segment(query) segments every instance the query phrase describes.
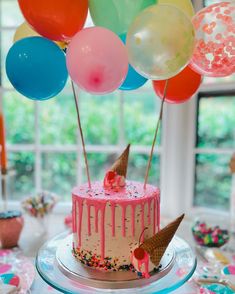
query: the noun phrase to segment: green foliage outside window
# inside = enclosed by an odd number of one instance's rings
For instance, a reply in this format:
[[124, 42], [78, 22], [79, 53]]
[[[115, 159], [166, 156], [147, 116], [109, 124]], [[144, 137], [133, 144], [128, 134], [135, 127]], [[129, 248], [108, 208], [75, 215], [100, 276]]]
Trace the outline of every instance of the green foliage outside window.
[[[123, 106], [121, 106], [117, 94], [113, 94], [106, 96], [94, 96], [84, 93], [79, 94], [79, 98], [81, 118], [86, 144], [99, 146], [106, 145], [119, 145], [119, 136], [122, 131], [126, 142], [135, 145], [151, 145], [158, 112], [157, 98], [152, 91], [146, 91], [141, 94], [137, 92], [124, 96]], [[65, 92], [58, 97], [38, 103], [39, 111], [39, 133], [41, 148], [45, 145], [61, 145], [65, 146], [65, 151], [60, 153], [50, 152], [42, 152], [41, 160], [42, 172], [42, 188], [58, 193], [64, 199], [69, 199], [71, 189], [77, 182], [78, 157], [76, 152], [70, 152], [66, 150], [71, 145], [75, 146], [80, 139], [77, 126], [77, 120], [73, 98], [70, 92]], [[9, 91], [4, 94], [4, 106], [7, 130], [7, 144], [30, 144], [34, 149], [35, 135], [35, 102], [24, 98], [15, 92]], [[9, 164], [14, 173], [9, 182], [9, 189], [12, 199], [22, 197], [35, 191], [34, 179], [35, 175], [35, 152], [23, 152], [17, 157], [13, 151], [9, 155]], [[102, 180], [105, 172], [112, 164], [118, 154], [91, 152], [88, 156], [92, 180]], [[147, 154], [131, 153], [129, 169], [129, 178], [143, 181], [148, 158]], [[152, 169], [150, 173], [150, 182], [159, 185], [159, 156], [155, 156], [153, 160]], [[81, 182], [86, 181], [83, 156], [78, 159], [82, 163]], [[124, 122], [120, 121], [120, 107], [123, 107]], [[30, 162], [31, 175], [24, 169]], [[120, 130], [123, 122], [124, 130]], [[158, 141], [158, 147], [160, 143], [160, 135]]]
[[[198, 137], [198, 141], [197, 148], [235, 148], [235, 96], [231, 96], [229, 97], [222, 97], [204, 98], [200, 99], [199, 106]], [[194, 200], [194, 205], [204, 206], [212, 208], [216, 208], [229, 209], [229, 201], [231, 190], [231, 176], [229, 168], [229, 163], [231, 156], [231, 154], [200, 154], [196, 156], [196, 177], [195, 192], [196, 196]]]

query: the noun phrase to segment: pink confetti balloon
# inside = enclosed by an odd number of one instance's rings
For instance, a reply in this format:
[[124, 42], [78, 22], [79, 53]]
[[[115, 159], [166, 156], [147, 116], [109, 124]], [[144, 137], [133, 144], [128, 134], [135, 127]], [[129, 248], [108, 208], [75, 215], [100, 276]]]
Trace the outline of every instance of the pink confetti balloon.
[[190, 66], [199, 73], [211, 77], [224, 77], [230, 75], [235, 72], [235, 1], [233, 2], [222, 2], [208, 6], [197, 13], [192, 20], [196, 33], [196, 43], [194, 52]]
[[120, 38], [111, 31], [105, 28], [99, 27], [94, 27], [88, 28], [82, 30], [75, 35], [68, 47], [67, 52], [67, 68], [72, 79], [79, 87], [88, 92], [94, 94], [104, 94], [112, 92], [118, 88], [123, 82], [126, 76], [128, 69], [128, 59], [126, 47], [122, 42]]

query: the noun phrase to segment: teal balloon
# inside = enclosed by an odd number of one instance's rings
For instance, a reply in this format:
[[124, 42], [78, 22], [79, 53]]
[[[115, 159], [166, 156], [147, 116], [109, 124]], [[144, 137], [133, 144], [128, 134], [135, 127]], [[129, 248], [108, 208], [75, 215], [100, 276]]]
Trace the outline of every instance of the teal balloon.
[[43, 37], [29, 37], [17, 41], [10, 49], [6, 58], [6, 71], [8, 78], [15, 89], [20, 93], [26, 97], [33, 100], [46, 100], [55, 96], [60, 92], [61, 92], [65, 85], [68, 77], [65, 55], [63, 51], [53, 42]]
[[[129, 63], [128, 71], [127, 75], [123, 83], [119, 88], [121, 90], [126, 90], [128, 91], [137, 89], [144, 85], [148, 80], [135, 71], [135, 70]], [[126, 42], [126, 34], [123, 34], [119, 36], [125, 45]]]

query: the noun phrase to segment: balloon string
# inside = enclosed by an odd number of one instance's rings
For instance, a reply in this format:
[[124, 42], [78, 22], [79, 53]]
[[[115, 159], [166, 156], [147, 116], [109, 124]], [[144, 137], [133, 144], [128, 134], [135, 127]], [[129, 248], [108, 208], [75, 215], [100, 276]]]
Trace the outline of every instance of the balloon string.
[[78, 125], [80, 133], [82, 143], [83, 153], [85, 162], [86, 172], [88, 181], [88, 185], [90, 189], [91, 188], [91, 184], [90, 177], [89, 169], [87, 155], [85, 144], [84, 136], [83, 135], [83, 131], [82, 129], [80, 116], [78, 104], [78, 98], [75, 89], [73, 81], [71, 79], [71, 82], [73, 93], [76, 109], [77, 115]]
[[168, 85], [168, 80], [166, 80], [164, 88], [163, 96], [160, 108], [160, 111], [156, 127], [154, 137], [151, 148], [151, 150], [150, 154], [146, 171], [144, 183], [144, 189], [146, 189], [146, 186], [148, 181], [149, 173], [151, 166], [152, 159], [157, 137], [160, 125], [161, 120], [162, 122], [163, 112], [163, 108], [166, 96]]

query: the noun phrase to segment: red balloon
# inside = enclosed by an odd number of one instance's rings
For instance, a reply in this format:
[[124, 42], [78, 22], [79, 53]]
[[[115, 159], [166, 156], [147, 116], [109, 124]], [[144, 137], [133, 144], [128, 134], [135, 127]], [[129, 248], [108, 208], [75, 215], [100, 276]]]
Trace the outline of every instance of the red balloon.
[[[169, 79], [168, 84], [165, 101], [169, 103], [173, 103], [177, 104], [182, 103], [186, 101], [196, 92], [200, 85], [202, 81], [202, 76], [194, 71], [188, 66], [186, 68], [177, 75], [172, 78]], [[156, 93], [160, 98], [163, 98], [166, 80], [162, 80], [160, 81], [153, 81], [153, 86]]]
[[20, 8], [25, 18], [30, 25], [41, 35], [49, 39], [56, 41], [66, 41], [71, 39], [76, 33], [82, 29], [86, 20], [87, 15], [88, 11], [88, 0], [18, 0]]

